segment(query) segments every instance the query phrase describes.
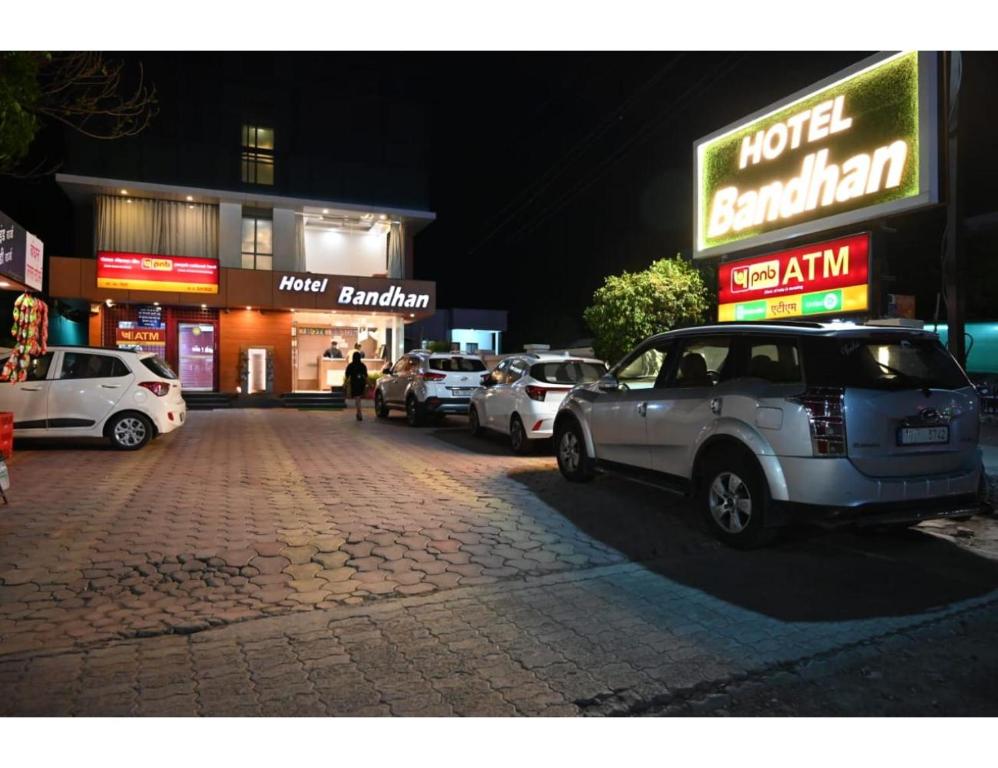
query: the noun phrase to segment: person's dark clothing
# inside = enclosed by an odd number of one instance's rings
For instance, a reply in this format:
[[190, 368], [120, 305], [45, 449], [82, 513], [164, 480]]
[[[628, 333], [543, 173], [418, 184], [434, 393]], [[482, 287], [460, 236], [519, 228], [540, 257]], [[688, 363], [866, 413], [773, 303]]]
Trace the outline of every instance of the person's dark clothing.
[[347, 365], [344, 376], [344, 381], [348, 388], [347, 393], [347, 397], [362, 397], [367, 387], [368, 373], [366, 366], [362, 362], [354, 361]]

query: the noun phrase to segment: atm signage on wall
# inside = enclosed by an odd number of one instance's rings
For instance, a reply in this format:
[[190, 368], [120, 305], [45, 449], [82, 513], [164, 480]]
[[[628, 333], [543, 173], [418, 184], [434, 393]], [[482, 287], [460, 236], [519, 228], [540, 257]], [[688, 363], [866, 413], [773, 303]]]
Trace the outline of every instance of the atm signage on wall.
[[865, 233], [741, 260], [724, 263], [719, 266], [718, 319], [722, 321], [752, 321], [782, 319], [815, 315], [855, 313], [868, 310], [870, 247], [870, 235]]
[[190, 293], [217, 294], [219, 269], [217, 259], [194, 257], [153, 255], [149, 254], [101, 251], [97, 255], [97, 284], [99, 288]]
[[116, 344], [121, 345], [165, 345], [166, 341], [166, 333], [165, 329], [141, 328], [124, 328], [118, 327], [116, 330]]

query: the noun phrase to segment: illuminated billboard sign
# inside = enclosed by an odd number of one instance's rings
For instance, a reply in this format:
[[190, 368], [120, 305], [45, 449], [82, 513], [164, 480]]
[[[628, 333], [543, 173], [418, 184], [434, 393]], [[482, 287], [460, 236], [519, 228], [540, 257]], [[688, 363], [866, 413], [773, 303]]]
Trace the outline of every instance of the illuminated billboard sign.
[[218, 263], [216, 259], [192, 257], [164, 256], [136, 253], [110, 252], [99, 252], [97, 262], [97, 285], [101, 288], [213, 294], [218, 293]]
[[873, 57], [695, 143], [694, 238], [696, 259], [721, 255], [860, 222], [938, 202], [936, 74], [936, 53], [907, 52]]
[[724, 263], [719, 266], [718, 321], [758, 321], [822, 315], [862, 312], [868, 310], [870, 234], [860, 234], [742, 260]]

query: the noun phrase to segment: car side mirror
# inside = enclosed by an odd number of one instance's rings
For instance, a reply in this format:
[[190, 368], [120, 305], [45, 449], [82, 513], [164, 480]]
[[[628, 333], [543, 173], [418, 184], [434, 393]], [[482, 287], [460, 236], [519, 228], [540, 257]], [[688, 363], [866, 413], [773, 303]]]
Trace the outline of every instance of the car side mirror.
[[480, 380], [482, 386], [487, 388], [493, 385], [493, 380], [491, 374], [486, 374], [481, 376]]
[[597, 382], [598, 388], [603, 391], [615, 391], [619, 389], [619, 382], [613, 374], [607, 373], [600, 377]]
[[382, 369], [382, 374], [385, 375], [390, 375], [392, 371], [392, 368], [389, 364]]

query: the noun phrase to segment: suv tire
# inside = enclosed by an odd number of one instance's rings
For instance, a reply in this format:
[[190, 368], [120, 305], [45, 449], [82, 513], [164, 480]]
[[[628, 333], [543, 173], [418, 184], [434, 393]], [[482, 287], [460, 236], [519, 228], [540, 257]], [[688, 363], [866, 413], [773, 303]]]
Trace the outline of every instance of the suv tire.
[[110, 419], [106, 427], [106, 433], [115, 449], [127, 451], [137, 450], [145, 446], [151, 439], [155, 431], [151, 421], [144, 415], [133, 412], [125, 412], [114, 416]]
[[483, 434], [483, 429], [482, 429], [478, 413], [476, 407], [472, 406], [469, 412], [469, 428], [471, 436], [479, 436]]
[[389, 415], [389, 409], [385, 403], [381, 390], [376, 390], [374, 400], [374, 408], [376, 417], [381, 418], [387, 418]]
[[559, 470], [566, 479], [573, 482], [589, 482], [595, 475], [595, 462], [587, 454], [582, 429], [574, 418], [568, 418], [555, 427], [555, 448]]
[[513, 452], [518, 455], [529, 455], [532, 451], [533, 447], [529, 438], [526, 433], [521, 417], [517, 413], [511, 417], [510, 424], [510, 441]]
[[712, 533], [725, 544], [740, 549], [750, 549], [765, 545], [774, 539], [775, 531], [765, 527], [769, 498], [768, 488], [764, 477], [753, 459], [742, 450], [725, 447], [713, 451], [705, 458], [701, 472], [696, 503]]
[[406, 413], [407, 423], [412, 427], [417, 427], [422, 425], [423, 421], [423, 415], [421, 406], [415, 396], [411, 395], [406, 399]]

